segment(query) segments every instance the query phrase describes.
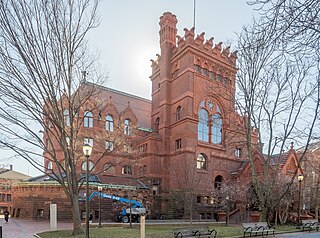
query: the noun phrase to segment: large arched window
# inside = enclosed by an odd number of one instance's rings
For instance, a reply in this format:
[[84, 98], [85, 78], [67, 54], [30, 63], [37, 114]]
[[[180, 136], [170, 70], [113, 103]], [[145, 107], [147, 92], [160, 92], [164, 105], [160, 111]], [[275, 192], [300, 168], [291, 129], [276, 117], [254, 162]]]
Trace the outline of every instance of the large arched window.
[[209, 134], [208, 117], [208, 113], [205, 109], [201, 109], [199, 110], [198, 119], [199, 119], [198, 126], [198, 140], [202, 141], [209, 142]]
[[93, 116], [92, 112], [88, 111], [85, 111], [84, 114], [84, 127], [87, 127], [92, 128], [93, 126]]
[[222, 140], [222, 119], [220, 115], [220, 114], [217, 113], [212, 116], [212, 126], [211, 131], [212, 137], [211, 139], [213, 144], [221, 144]]
[[65, 109], [63, 113], [64, 117], [64, 120], [65, 126], [70, 126], [70, 121], [69, 110], [67, 109]]
[[201, 141], [208, 142], [214, 144], [220, 144], [222, 143], [223, 135], [223, 130], [222, 132], [223, 124], [223, 120], [221, 110], [217, 103], [215, 102], [213, 98], [208, 98], [200, 103], [200, 107], [198, 113], [198, 140]]
[[124, 134], [127, 135], [131, 135], [132, 131], [131, 121], [129, 119], [125, 119], [127, 120], [124, 120]]
[[201, 153], [202, 154], [198, 154], [197, 159], [197, 169], [204, 170], [208, 169], [207, 168], [207, 160], [205, 155]]
[[107, 115], [106, 118], [106, 130], [109, 131], [113, 131], [113, 129], [114, 123], [113, 125], [114, 121], [113, 123], [113, 117], [111, 115]]
[[[89, 161], [89, 171], [93, 170], [94, 164], [93, 162]], [[86, 171], [87, 165], [85, 160], [82, 164], [82, 170], [85, 171]]]

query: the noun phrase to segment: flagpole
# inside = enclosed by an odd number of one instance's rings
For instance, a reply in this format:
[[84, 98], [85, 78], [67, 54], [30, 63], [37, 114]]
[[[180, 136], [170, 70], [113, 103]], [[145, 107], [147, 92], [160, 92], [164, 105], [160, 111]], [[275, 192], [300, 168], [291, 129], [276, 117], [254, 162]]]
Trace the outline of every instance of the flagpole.
[[196, 9], [196, 0], [194, 0], [194, 4], [193, 9], [194, 7], [193, 11], [194, 9], [193, 16], [193, 26], [195, 29], [195, 23]]

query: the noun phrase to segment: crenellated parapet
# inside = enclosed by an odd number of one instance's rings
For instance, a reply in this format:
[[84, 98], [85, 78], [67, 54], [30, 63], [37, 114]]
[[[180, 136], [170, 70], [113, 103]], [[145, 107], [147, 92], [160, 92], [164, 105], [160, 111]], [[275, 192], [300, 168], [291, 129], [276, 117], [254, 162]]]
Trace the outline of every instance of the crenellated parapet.
[[173, 52], [174, 54], [179, 52], [183, 49], [188, 45], [195, 47], [196, 49], [206, 53], [211, 56], [234, 66], [235, 66], [237, 57], [237, 52], [230, 52], [230, 46], [228, 46], [224, 48], [222, 46], [223, 42], [214, 43], [214, 37], [212, 37], [207, 40], [205, 38], [205, 33], [203, 32], [195, 37], [194, 28], [193, 26], [190, 30], [186, 28], [184, 30], [185, 33], [183, 37], [177, 35], [177, 46], [174, 50]]

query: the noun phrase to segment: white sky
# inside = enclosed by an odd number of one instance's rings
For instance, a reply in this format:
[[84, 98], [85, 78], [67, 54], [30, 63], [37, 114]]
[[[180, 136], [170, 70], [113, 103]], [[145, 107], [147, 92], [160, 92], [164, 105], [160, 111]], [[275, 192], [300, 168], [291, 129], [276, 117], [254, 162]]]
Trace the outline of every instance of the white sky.
[[[178, 20], [177, 28], [180, 36], [184, 35], [184, 28], [190, 29], [193, 25], [193, 0], [103, 0], [98, 11], [101, 18], [101, 23], [99, 27], [91, 32], [89, 41], [91, 50], [100, 54], [100, 63], [104, 70], [110, 75], [106, 86], [142, 97], [151, 99], [151, 83], [149, 77], [151, 73], [150, 59], [156, 59], [155, 54], [160, 53], [159, 44], [159, 17], [165, 12], [169, 11], [176, 15]], [[252, 18], [253, 8], [247, 5], [245, 0], [196, 0], [196, 28], [195, 33], [198, 34], [205, 32], [205, 40], [214, 37], [216, 43], [221, 41], [226, 42], [235, 41], [235, 33], [241, 31], [241, 27], [246, 24], [249, 24]], [[26, 162], [19, 160], [9, 160], [4, 159], [0, 162], [12, 164], [14, 170], [33, 176], [39, 175], [39, 172]], [[6, 159], [6, 154], [1, 156]]]

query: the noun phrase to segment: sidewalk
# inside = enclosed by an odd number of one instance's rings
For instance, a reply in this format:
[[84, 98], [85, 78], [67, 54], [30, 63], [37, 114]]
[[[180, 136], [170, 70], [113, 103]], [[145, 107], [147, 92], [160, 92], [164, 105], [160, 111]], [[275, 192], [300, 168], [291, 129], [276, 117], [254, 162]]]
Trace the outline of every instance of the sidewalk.
[[[0, 218], [0, 226], [2, 226], [2, 232], [3, 238], [34, 238], [34, 234], [37, 233], [50, 230], [50, 226], [49, 221], [31, 221], [18, 219], [10, 218], [8, 223], [5, 223], [4, 219]], [[58, 223], [58, 229], [72, 229], [72, 223]]]

